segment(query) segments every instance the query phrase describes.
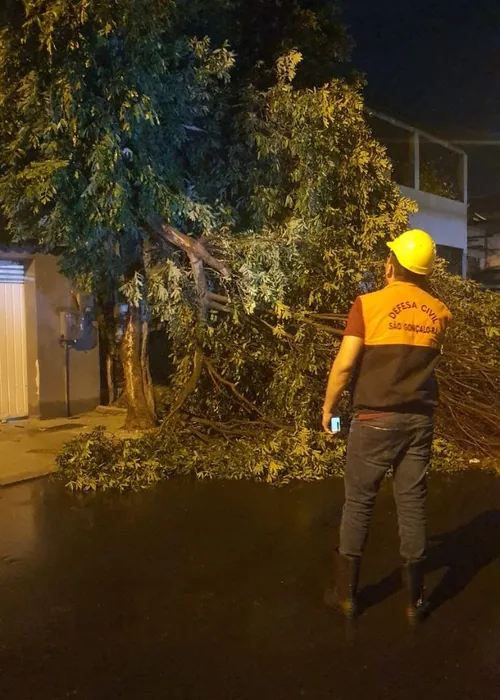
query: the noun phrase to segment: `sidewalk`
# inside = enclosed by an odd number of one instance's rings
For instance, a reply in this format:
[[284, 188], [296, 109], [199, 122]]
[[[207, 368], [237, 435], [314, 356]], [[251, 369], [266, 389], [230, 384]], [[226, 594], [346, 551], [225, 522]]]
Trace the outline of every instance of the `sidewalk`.
[[55, 458], [64, 444], [79, 434], [103, 425], [111, 432], [117, 432], [123, 425], [126, 412], [122, 409], [98, 407], [94, 412], [69, 418], [46, 420], [28, 419], [0, 424], [0, 487], [48, 475], [56, 470]]

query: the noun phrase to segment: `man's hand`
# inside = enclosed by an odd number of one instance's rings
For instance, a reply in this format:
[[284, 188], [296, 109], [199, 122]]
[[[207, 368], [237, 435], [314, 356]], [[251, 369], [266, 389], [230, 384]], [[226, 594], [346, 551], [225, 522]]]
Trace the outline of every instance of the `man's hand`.
[[337, 431], [332, 433], [331, 426], [331, 420], [335, 415], [335, 413], [323, 411], [322, 418], [322, 425], [325, 432], [332, 436], [336, 436], [340, 433]]

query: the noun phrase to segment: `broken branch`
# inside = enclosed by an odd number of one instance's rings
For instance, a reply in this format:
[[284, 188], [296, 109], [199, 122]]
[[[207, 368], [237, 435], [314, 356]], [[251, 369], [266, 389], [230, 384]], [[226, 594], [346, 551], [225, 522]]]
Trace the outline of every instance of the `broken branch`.
[[229, 388], [241, 404], [251, 411], [261, 416], [265, 422], [278, 428], [279, 429], [283, 429], [287, 427], [270, 419], [259, 409], [256, 406], [240, 393], [234, 383], [226, 379], [218, 372], [210, 361], [206, 356], [203, 356], [203, 361], [213, 378], [217, 379], [221, 383]]
[[221, 261], [211, 255], [204, 244], [195, 238], [179, 231], [169, 224], [162, 221], [160, 217], [153, 217], [151, 221], [151, 225], [156, 234], [166, 241], [181, 249], [191, 258], [202, 260], [204, 264], [220, 273], [224, 278], [228, 278], [230, 274], [229, 268]]

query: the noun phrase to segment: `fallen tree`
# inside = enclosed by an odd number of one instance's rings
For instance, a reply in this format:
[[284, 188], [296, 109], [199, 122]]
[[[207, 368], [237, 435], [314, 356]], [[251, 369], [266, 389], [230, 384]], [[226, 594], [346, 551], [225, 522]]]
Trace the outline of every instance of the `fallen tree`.
[[[440, 389], [440, 404], [437, 414], [436, 436], [464, 451], [467, 456], [500, 456], [500, 297], [493, 292], [484, 291], [474, 282], [450, 275], [441, 260], [431, 280], [431, 292], [446, 302], [452, 310], [453, 322], [448, 332], [442, 358], [436, 371]], [[239, 371], [240, 382], [231, 381], [217, 370], [210, 359], [198, 347], [193, 372], [186, 386], [187, 391], [180, 393], [175, 408], [178, 412], [196, 391], [203, 378], [203, 370], [219, 391], [225, 391], [228, 410], [225, 414], [219, 406], [219, 414], [227, 418], [225, 422], [206, 419], [210, 409], [201, 417], [194, 408], [194, 402], [188, 403], [192, 410], [184, 415], [185, 424], [207, 433], [236, 437], [247, 434], [253, 436], [266, 425], [268, 429], [287, 429], [284, 423], [293, 416], [295, 420], [287, 427], [293, 431], [299, 424], [313, 430], [319, 421], [319, 402], [323, 395], [324, 374], [315, 375], [310, 364], [307, 371], [300, 370], [301, 381], [310, 385], [306, 396], [318, 406], [307, 406], [306, 414], [294, 414], [291, 406], [286, 416], [279, 410], [283, 403], [282, 397], [275, 402], [269, 393], [267, 402], [258, 398], [250, 378], [256, 375], [254, 366], [248, 372], [247, 391], [255, 399], [253, 405], [241, 392], [243, 371]], [[304, 343], [308, 337], [323, 360], [322, 365], [325, 371], [341, 339], [347, 314], [294, 311], [289, 308], [282, 311], [282, 319], [267, 313], [267, 322], [257, 312], [247, 321], [250, 325], [270, 334], [280, 347], [278, 354], [289, 357], [290, 351], [298, 346], [297, 358], [303, 362]], [[297, 378], [281, 387], [294, 397]], [[203, 391], [202, 387], [196, 397], [196, 406], [203, 405]], [[164, 418], [163, 429], [174, 419], [174, 412]], [[246, 424], [243, 418], [246, 411], [255, 422]], [[229, 419], [239, 407], [240, 421]], [[344, 404], [344, 419], [348, 419], [348, 409]], [[289, 377], [297, 366], [292, 364]], [[269, 336], [266, 341], [270, 344], [274, 341]]]
[[[261, 358], [246, 358], [253, 368], [246, 372], [226, 359], [221, 370], [213, 364], [213, 348], [195, 349], [190, 368], [185, 368], [188, 379], [172, 402], [165, 409], [161, 428], [133, 439], [108, 436], [101, 430], [78, 438], [65, 447], [58, 459], [62, 478], [69, 487], [78, 489], [141, 488], [173, 475], [194, 475], [201, 478], [257, 479], [273, 483], [286, 483], [294, 479], [317, 480], [342, 473], [345, 461], [345, 438], [333, 441], [319, 430], [320, 401], [329, 362], [341, 335], [346, 316], [342, 314], [315, 313], [295, 315], [287, 308], [286, 323], [276, 318], [263, 321], [257, 314], [244, 320], [242, 324], [268, 334], [262, 344], [276, 344], [276, 355], [285, 365], [293, 347], [297, 348], [297, 359], [302, 355], [300, 346], [310, 334], [321, 360], [322, 371], [302, 373], [310, 387], [296, 394], [294, 384], [289, 384], [293, 397], [302, 396], [306, 406], [300, 417], [291, 410], [275, 410], [286, 402], [269, 392], [263, 400], [262, 387], [248, 379], [257, 366], [268, 365], [272, 352]], [[500, 298], [496, 294], [482, 291], [475, 283], [448, 275], [442, 262], [432, 279], [433, 291], [449, 303], [455, 319], [449, 331], [444, 353], [437, 372], [441, 390], [441, 404], [438, 411], [432, 463], [435, 469], [451, 471], [470, 468], [470, 460], [497, 467], [500, 456], [500, 353], [498, 339], [500, 316]], [[349, 412], [344, 403], [343, 418], [348, 422]], [[243, 329], [240, 336], [249, 338]]]
[[471, 454], [478, 456], [500, 456], [500, 294], [483, 290], [475, 282], [454, 277], [441, 268], [434, 277], [433, 284], [436, 294], [448, 303], [453, 312], [454, 318], [447, 337], [444, 353], [438, 368], [438, 377], [440, 385], [440, 409], [438, 415], [438, 433]]

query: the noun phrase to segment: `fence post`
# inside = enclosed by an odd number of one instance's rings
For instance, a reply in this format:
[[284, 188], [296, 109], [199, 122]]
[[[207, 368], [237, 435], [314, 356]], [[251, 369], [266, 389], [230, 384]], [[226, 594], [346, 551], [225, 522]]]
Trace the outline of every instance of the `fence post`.
[[416, 190], [420, 190], [420, 142], [419, 133], [416, 131], [414, 131], [412, 137], [413, 162], [414, 172], [414, 187]]

